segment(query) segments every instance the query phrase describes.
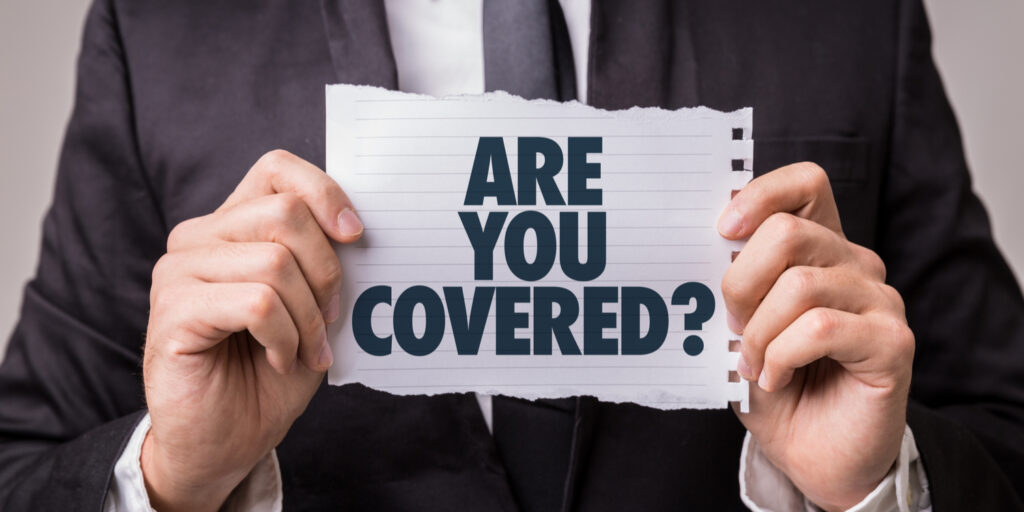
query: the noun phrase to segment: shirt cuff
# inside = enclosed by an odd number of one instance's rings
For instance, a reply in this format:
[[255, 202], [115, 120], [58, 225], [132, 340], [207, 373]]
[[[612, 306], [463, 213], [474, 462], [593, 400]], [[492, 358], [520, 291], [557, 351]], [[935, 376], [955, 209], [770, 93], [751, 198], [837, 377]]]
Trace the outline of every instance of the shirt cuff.
[[[892, 469], [875, 489], [859, 503], [848, 510], [852, 512], [931, 512], [931, 505], [929, 487], [911, 429], [906, 425], [898, 458]], [[741, 498], [745, 505], [755, 512], [802, 510], [810, 512], [819, 511], [818, 507], [805, 498], [784, 473], [773, 465], [761, 451], [756, 441], [748, 431], [744, 440], [740, 461], [739, 478]]]
[[[104, 512], [156, 511], [151, 506], [142, 473], [140, 459], [142, 445], [152, 423], [148, 412], [137, 426], [114, 468], [114, 474], [106, 497]], [[231, 494], [222, 510], [230, 512], [241, 511], [264, 512], [280, 512], [282, 508], [283, 490], [279, 464], [275, 450], [261, 460]]]

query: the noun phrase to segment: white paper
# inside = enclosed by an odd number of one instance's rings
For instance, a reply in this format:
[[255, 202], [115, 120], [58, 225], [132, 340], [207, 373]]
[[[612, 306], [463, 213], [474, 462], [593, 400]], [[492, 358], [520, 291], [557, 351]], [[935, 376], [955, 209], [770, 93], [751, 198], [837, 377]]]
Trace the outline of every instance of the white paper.
[[[329, 373], [329, 384], [359, 383], [398, 395], [474, 392], [531, 398], [589, 395], [605, 401], [632, 402], [663, 409], [723, 407], [736, 400], [746, 409], [748, 384], [728, 382], [728, 372], [735, 370], [737, 354], [729, 351], [729, 340], [737, 338], [727, 328], [719, 283], [739, 245], [721, 238], [714, 227], [732, 192], [751, 180], [751, 108], [725, 114], [705, 108], [670, 111], [649, 108], [610, 112], [579, 104], [524, 100], [503, 93], [437, 98], [349, 85], [327, 87], [327, 172], [345, 188], [366, 228], [361, 241], [337, 248], [343, 269], [342, 318], [331, 326], [329, 335], [336, 361]], [[562, 354], [554, 338], [550, 355], [534, 353], [534, 291], [538, 286], [570, 290], [579, 301], [580, 316], [570, 327], [576, 345], [584, 352], [584, 287], [615, 287], [620, 300], [622, 287], [648, 287], [663, 298], [668, 310], [667, 335], [659, 349], [644, 355], [623, 355], [617, 341], [616, 355]], [[539, 189], [535, 205], [499, 205], [493, 196], [477, 206], [463, 204], [481, 137], [502, 137], [514, 183], [518, 184], [517, 151], [520, 136], [553, 139], [563, 154], [563, 167], [554, 178], [563, 199], [568, 192], [568, 137], [600, 137], [601, 152], [587, 156], [587, 162], [600, 164], [600, 177], [586, 182], [588, 188], [602, 190], [601, 205], [547, 205]], [[529, 313], [528, 327], [513, 329], [516, 337], [528, 340], [530, 354], [496, 354], [496, 297], [492, 298], [478, 354], [457, 353], [448, 303], [444, 304], [444, 334], [436, 348], [424, 356], [407, 354], [394, 336], [395, 306], [401, 294], [414, 286], [427, 286], [445, 302], [444, 287], [462, 288], [468, 313], [475, 293], [488, 287], [528, 287], [529, 301], [514, 306], [516, 312]], [[505, 257], [506, 229], [519, 212], [538, 211], [551, 221], [559, 244], [559, 212], [578, 212], [580, 261], [586, 261], [588, 212], [605, 212], [607, 261], [603, 273], [587, 283], [567, 278], [557, 257], [549, 273], [539, 281], [523, 281], [510, 270]], [[474, 250], [458, 212], [475, 212], [483, 226], [489, 213], [509, 212], [493, 254], [493, 279], [475, 280]], [[388, 355], [373, 355], [362, 349], [355, 339], [352, 312], [358, 296], [376, 286], [391, 286], [391, 303], [372, 307], [371, 329], [376, 337], [390, 338]], [[684, 317], [697, 306], [670, 303], [675, 288], [688, 281], [704, 284], [714, 294], [714, 314], [697, 330], [686, 330]], [[619, 300], [603, 305], [603, 312], [614, 313], [615, 327], [603, 329], [603, 337], [619, 340], [622, 323]], [[413, 337], [425, 337], [425, 306], [412, 308]], [[684, 351], [683, 341], [692, 334], [701, 337], [704, 349], [694, 356]], [[538, 249], [536, 233], [526, 234], [526, 261], [532, 262]], [[641, 307], [641, 335], [650, 327], [650, 318]], [[734, 160], [742, 160], [743, 170], [734, 171]]]

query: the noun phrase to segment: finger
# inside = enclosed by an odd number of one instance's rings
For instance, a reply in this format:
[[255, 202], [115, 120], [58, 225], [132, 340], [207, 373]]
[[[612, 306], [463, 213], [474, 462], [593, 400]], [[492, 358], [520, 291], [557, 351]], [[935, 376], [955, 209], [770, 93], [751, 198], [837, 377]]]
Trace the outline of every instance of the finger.
[[789, 383], [795, 370], [825, 357], [831, 358], [853, 373], [865, 384], [889, 390], [897, 381], [908, 379], [914, 351], [913, 335], [906, 324], [886, 315], [860, 315], [827, 308], [815, 308], [806, 312], [769, 343], [765, 353], [764, 367], [758, 379], [758, 385], [767, 392], [781, 389]]
[[312, 371], [320, 371], [319, 355], [327, 341], [325, 319], [313, 294], [291, 252], [280, 244], [263, 242], [259, 243], [224, 243], [217, 245], [201, 247], [169, 254], [167, 264], [176, 266], [180, 275], [189, 276], [207, 282], [254, 282], [270, 285], [282, 300], [299, 334], [299, 358]]
[[288, 374], [295, 364], [299, 339], [298, 331], [277, 292], [268, 285], [260, 283], [205, 283], [195, 281], [179, 287], [175, 293], [165, 293], [160, 296], [157, 308], [168, 325], [177, 326], [166, 339], [170, 340], [169, 351], [180, 354], [191, 354], [203, 352], [217, 345], [230, 335], [247, 330], [259, 344], [266, 348], [267, 362], [279, 373]]
[[318, 167], [284, 150], [274, 150], [266, 154], [258, 160], [220, 208], [227, 209], [258, 197], [280, 193], [289, 193], [298, 196], [307, 206], [325, 233], [339, 242], [351, 242], [356, 240], [362, 235], [363, 225], [355, 213], [352, 203], [339, 185]]
[[336, 254], [305, 203], [293, 194], [273, 194], [242, 203], [235, 207], [189, 221], [187, 225], [176, 228], [169, 239], [169, 251], [174, 252], [227, 242], [270, 242], [282, 245], [291, 252], [327, 321], [331, 322], [338, 317], [339, 302], [338, 295], [341, 282], [341, 268]]
[[821, 224], [837, 233], [842, 233], [838, 211], [827, 175], [819, 165], [805, 162], [782, 167], [750, 181], [730, 202], [719, 219], [718, 228], [721, 235], [728, 239], [740, 239], [749, 236], [757, 230], [760, 225], [774, 213], [785, 212]]
[[894, 310], [898, 307], [883, 290], [886, 285], [866, 279], [862, 276], [843, 267], [821, 267], [797, 266], [785, 270], [758, 306], [743, 332], [741, 355], [744, 362], [742, 376], [749, 380], [756, 380], [762, 367], [765, 351], [769, 342], [781, 334], [785, 328], [809, 310], [820, 307], [839, 310], [858, 314], [881, 309]]
[[794, 266], [833, 266], [851, 262], [851, 253], [844, 238], [817, 223], [788, 214], [782, 213], [770, 216], [756, 231], [728, 268], [722, 282], [722, 289], [727, 308], [738, 328], [742, 333], [754, 311], [782, 273], [788, 268]]

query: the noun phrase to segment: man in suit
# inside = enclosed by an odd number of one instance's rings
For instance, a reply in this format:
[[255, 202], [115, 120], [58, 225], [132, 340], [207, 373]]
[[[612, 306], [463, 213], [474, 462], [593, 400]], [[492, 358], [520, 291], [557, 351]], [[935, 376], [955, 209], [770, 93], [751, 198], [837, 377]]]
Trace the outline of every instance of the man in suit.
[[[535, 63], [544, 55], [550, 70], [528, 80], [468, 67], [491, 88], [519, 89], [526, 95], [583, 100], [600, 108], [709, 106], [725, 110], [751, 105], [756, 109], [756, 179], [729, 204], [718, 225], [723, 237], [750, 239], [722, 282], [732, 328], [743, 336], [741, 374], [752, 382], [752, 412], [665, 411], [579, 399], [535, 404], [494, 399], [492, 436], [474, 396], [394, 397], [358, 386], [327, 387], [322, 375], [333, 359], [322, 332], [337, 316], [338, 267], [328, 243], [358, 239], [363, 228], [342, 190], [324, 175], [323, 84], [341, 82], [397, 88], [418, 75], [405, 39], [422, 27], [394, 9], [397, 2], [178, 2], [98, 0], [89, 14], [79, 66], [78, 88], [36, 278], [26, 287], [22, 315], [0, 372], [0, 503], [4, 510], [101, 509], [148, 502], [160, 510], [198, 510], [253, 503], [292, 509], [441, 510], [662, 510], [796, 507], [806, 502], [830, 509], [1015, 509], [1024, 485], [1024, 299], [993, 243], [985, 213], [971, 190], [957, 127], [930, 57], [930, 37], [919, 0], [766, 4], [752, 1], [587, 1], [583, 25], [573, 15], [581, 2], [549, 2], [533, 12], [550, 44], [525, 54]], [[532, 24], [483, 1], [483, 60], [523, 57], [494, 50], [487, 34]]]

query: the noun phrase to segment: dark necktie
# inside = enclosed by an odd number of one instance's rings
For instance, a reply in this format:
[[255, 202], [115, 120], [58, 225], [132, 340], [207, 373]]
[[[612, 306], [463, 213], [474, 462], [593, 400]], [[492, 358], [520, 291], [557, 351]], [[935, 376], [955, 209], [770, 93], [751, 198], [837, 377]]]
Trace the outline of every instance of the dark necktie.
[[502, 90], [530, 99], [540, 98], [567, 101], [575, 98], [575, 72], [566, 24], [557, 0], [483, 0], [483, 35], [485, 86], [488, 91]]
[[[483, 30], [485, 85], [488, 90], [503, 90], [530, 99], [538, 98], [566, 100], [575, 98], [575, 80], [571, 50], [563, 16], [556, 0], [483, 0]], [[498, 396], [493, 398], [493, 434], [497, 450], [507, 473], [509, 484], [522, 512], [556, 512], [562, 508], [569, 465], [576, 410], [576, 399], [529, 401]]]

